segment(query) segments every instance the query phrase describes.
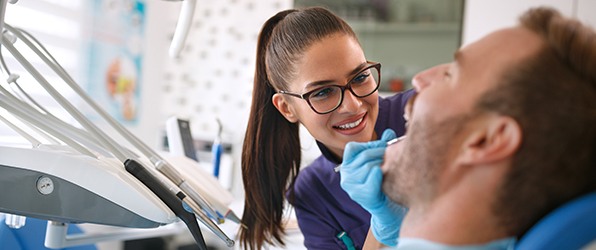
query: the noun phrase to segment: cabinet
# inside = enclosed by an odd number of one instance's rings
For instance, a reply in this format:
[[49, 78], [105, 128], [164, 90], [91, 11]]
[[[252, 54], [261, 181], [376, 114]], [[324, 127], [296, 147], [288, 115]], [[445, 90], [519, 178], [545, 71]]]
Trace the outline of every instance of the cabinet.
[[[574, 6], [577, 4], [577, 0], [526, 0], [522, 1], [516, 0], [501, 0], [497, 1], [475, 0], [466, 0], [464, 13], [463, 36], [463, 45], [468, 44], [498, 29], [516, 25], [519, 16], [529, 8], [539, 6], [549, 6], [558, 9], [563, 15], [570, 16], [575, 16]], [[589, 5], [595, 5], [595, 1], [591, 0], [583, 0], [584, 4]], [[594, 8], [590, 11], [593, 19]], [[586, 16], [591, 15], [586, 12]]]
[[582, 21], [587, 23], [596, 28], [596, 15], [594, 14], [596, 11], [596, 1], [592, 0], [576, 0], [576, 17]]
[[368, 60], [380, 62], [382, 63], [380, 92], [392, 92], [411, 88], [410, 79], [418, 72], [426, 68], [452, 60], [453, 53], [460, 45], [462, 15], [463, 11], [463, 0], [368, 0], [295, 0], [295, 7], [323, 6], [329, 9], [347, 21], [356, 33]]
[[365, 54], [369, 60], [377, 61], [382, 63], [381, 78], [381, 91], [392, 92], [410, 88], [410, 79], [418, 72], [426, 68], [451, 60], [453, 53], [459, 46], [460, 24], [456, 22], [428, 23], [390, 23], [364, 24], [356, 22], [350, 22], [358, 36]]

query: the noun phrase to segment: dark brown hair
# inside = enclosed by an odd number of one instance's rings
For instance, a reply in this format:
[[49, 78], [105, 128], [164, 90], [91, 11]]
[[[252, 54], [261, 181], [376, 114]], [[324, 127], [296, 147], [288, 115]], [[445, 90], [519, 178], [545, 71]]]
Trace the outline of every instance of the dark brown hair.
[[511, 66], [498, 86], [491, 91], [487, 92], [480, 102], [479, 107], [512, 117], [519, 123], [522, 130], [523, 140], [519, 149], [513, 157], [512, 165], [500, 190], [493, 208], [502, 226], [509, 235], [521, 236], [541, 218], [557, 207], [576, 197], [596, 190], [596, 70], [596, 33], [576, 20], [564, 18], [555, 10], [548, 8], [536, 8], [528, 11], [520, 18], [521, 26], [542, 37], [543, 45], [539, 52], [523, 61]]
[[271, 102], [276, 90], [287, 90], [288, 82], [295, 77], [295, 64], [312, 44], [334, 34], [346, 34], [356, 39], [355, 34], [345, 21], [323, 8], [315, 7], [299, 10], [293, 9], [279, 12], [264, 24], [259, 35], [257, 48], [256, 63], [251, 109], [243, 146], [241, 167], [245, 194], [245, 204], [240, 233], [240, 241], [245, 248], [260, 249], [265, 242], [272, 244], [284, 244], [282, 237], [284, 233], [282, 218], [284, 207], [284, 195], [289, 187], [292, 199], [292, 187], [300, 168], [301, 154], [298, 124], [287, 121]]

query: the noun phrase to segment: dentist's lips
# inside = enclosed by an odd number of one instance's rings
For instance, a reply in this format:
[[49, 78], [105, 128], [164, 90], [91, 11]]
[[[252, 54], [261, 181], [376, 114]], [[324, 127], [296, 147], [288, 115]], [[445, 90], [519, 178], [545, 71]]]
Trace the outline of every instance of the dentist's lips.
[[367, 117], [367, 113], [365, 113], [361, 115], [360, 116], [343, 121], [337, 124], [332, 126], [335, 130], [342, 134], [349, 135], [355, 134], [360, 132], [361, 131], [365, 128], [367, 123], [365, 119]]

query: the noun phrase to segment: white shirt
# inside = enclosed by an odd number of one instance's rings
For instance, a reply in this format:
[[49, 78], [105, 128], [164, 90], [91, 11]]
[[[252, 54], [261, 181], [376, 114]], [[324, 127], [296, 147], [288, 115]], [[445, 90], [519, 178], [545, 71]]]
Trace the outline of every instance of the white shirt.
[[447, 245], [434, 242], [422, 239], [414, 238], [398, 238], [398, 244], [396, 248], [390, 248], [388, 249], [401, 250], [513, 250], [516, 241], [514, 237], [497, 240], [490, 242], [486, 244], [478, 245]]

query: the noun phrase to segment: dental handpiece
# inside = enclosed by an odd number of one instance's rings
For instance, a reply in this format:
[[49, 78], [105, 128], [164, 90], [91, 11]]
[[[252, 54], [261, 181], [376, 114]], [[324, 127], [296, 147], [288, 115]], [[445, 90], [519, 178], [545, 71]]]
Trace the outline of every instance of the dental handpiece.
[[[202, 235], [197, 225], [195, 225], [197, 220], [201, 221], [204, 225], [225, 242], [228, 247], [234, 246], [234, 241], [232, 240], [218, 227], [208, 217], [198, 204], [192, 199], [172, 186], [168, 188], [168, 184], [159, 180], [140, 164], [134, 160], [127, 160], [124, 164], [126, 170], [138, 179], [159, 197], [179, 218], [185, 222], [199, 245], [202, 244]], [[171, 197], [177, 197], [177, 201]], [[184, 207], [183, 211], [180, 207]]]
[[200, 207], [204, 209], [207, 214], [218, 221], [218, 223], [223, 223], [224, 219], [222, 215], [215, 211], [215, 208], [189, 185], [172, 166], [168, 165], [168, 163], [162, 160], [158, 159], [149, 159], [155, 162], [156, 169], [163, 174], [187, 194], [192, 199], [196, 201]]
[[140, 164], [134, 160], [128, 160], [124, 162], [126, 171], [135, 177], [147, 187], [163, 201], [172, 211], [179, 218], [186, 224], [196, 242], [197, 246], [201, 249], [207, 249], [205, 242], [194, 213], [187, 211], [182, 202], [183, 196], [181, 193], [175, 194], [170, 191], [167, 187]]
[[[388, 141], [386, 144], [386, 146], [389, 146], [401, 141], [405, 139], [406, 137], [406, 135], [402, 135], [404, 136], [398, 137]], [[340, 172], [341, 168], [341, 165], [337, 165], [339, 166], [334, 167], [334, 172]]]
[[403, 135], [403, 136], [396, 138], [393, 139], [388, 141], [386, 145], [387, 146], [389, 146], [401, 141], [405, 139], [406, 137], [406, 135]]
[[233, 247], [235, 244], [234, 240], [230, 239], [212, 220], [210, 220], [208, 216], [204, 212], [200, 210], [200, 208], [196, 202], [192, 199], [189, 199], [189, 197], [185, 197], [181, 200], [186, 203], [193, 211], [199, 211], [198, 213], [195, 212], [195, 216], [196, 215], [198, 220], [200, 221], [221, 239], [225, 242], [228, 247]]

